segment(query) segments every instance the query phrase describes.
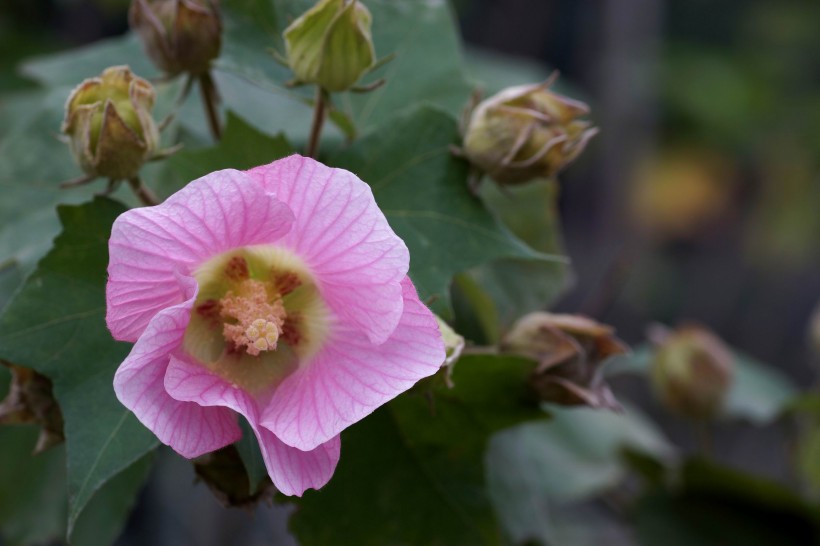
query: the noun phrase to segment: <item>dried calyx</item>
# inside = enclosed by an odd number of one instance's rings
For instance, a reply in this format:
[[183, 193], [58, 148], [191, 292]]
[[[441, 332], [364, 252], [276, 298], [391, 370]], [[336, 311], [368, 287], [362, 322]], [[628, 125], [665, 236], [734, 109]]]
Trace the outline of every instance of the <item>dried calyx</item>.
[[604, 379], [603, 366], [610, 357], [628, 352], [628, 347], [614, 335], [614, 328], [580, 315], [554, 314], [545, 312], [533, 312], [519, 319], [500, 343], [501, 351], [534, 359], [539, 363], [531, 377], [531, 383], [541, 400], [563, 405], [573, 406], [578, 405], [616, 410], [621, 408]]
[[31, 369], [15, 365], [1, 360], [0, 363], [10, 369], [12, 378], [8, 394], [0, 403], [0, 424], [35, 424], [41, 427], [40, 434], [34, 452], [39, 453], [63, 441], [63, 420], [60, 408], [53, 396], [51, 381], [47, 378]]

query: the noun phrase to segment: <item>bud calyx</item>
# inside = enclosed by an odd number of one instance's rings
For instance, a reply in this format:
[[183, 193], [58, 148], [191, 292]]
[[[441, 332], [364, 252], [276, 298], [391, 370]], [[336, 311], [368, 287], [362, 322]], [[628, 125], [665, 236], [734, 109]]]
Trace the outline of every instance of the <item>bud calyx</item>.
[[159, 141], [158, 130], [151, 113], [155, 99], [154, 89], [149, 82], [134, 75], [126, 65], [107, 68], [99, 77], [87, 79], [74, 89], [68, 99], [62, 130], [69, 138], [70, 147], [78, 163], [89, 176], [100, 176], [115, 180], [135, 178], [140, 168], [154, 153]]
[[580, 155], [587, 143], [598, 131], [587, 121], [579, 119], [590, 112], [586, 104], [549, 91], [552, 79], [540, 84], [525, 85], [508, 88], [481, 102], [470, 114], [464, 129], [463, 154], [477, 167], [501, 184], [514, 184], [526, 182], [535, 178], [552, 176]]
[[375, 65], [376, 59], [371, 33], [372, 16], [367, 8], [357, 0], [322, 0], [292, 23], [284, 32], [287, 62], [296, 77], [297, 82], [303, 84], [316, 84], [326, 91], [337, 92], [348, 90]]

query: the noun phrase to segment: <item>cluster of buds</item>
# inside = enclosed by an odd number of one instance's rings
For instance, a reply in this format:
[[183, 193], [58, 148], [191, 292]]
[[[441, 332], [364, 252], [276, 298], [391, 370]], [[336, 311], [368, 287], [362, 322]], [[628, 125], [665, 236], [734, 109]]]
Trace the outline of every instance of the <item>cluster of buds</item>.
[[206, 73], [210, 70], [211, 63], [220, 54], [222, 25], [219, 9], [215, 0], [134, 0], [129, 11], [129, 23], [141, 38], [148, 56], [166, 75], [171, 76], [186, 73], [196, 76]]
[[462, 129], [463, 135], [463, 149], [459, 151], [480, 171], [487, 174], [500, 184], [519, 184], [538, 178], [547, 178], [554, 175], [580, 155], [587, 143], [597, 132], [590, 122], [580, 119], [590, 113], [586, 104], [550, 91], [554, 77], [543, 83], [526, 85], [508, 88], [481, 102], [467, 113]]
[[129, 180], [135, 178], [142, 165], [154, 156], [159, 142], [158, 129], [151, 112], [155, 101], [155, 93], [151, 83], [134, 75], [126, 65], [107, 68], [99, 77], [87, 79], [74, 89], [67, 101], [62, 131], [68, 138], [72, 152], [79, 165], [88, 176], [84, 181], [99, 177], [115, 180]]
[[524, 356], [536, 360], [538, 364], [531, 378], [531, 383], [541, 400], [568, 406], [580, 405], [619, 411], [621, 407], [604, 380], [603, 365], [612, 356], [627, 353], [629, 348], [613, 334], [615, 329], [583, 316], [534, 312], [519, 319], [499, 344], [502, 352]]
[[696, 326], [683, 326], [672, 332], [659, 332], [652, 335], [659, 344], [650, 371], [652, 386], [657, 397], [666, 408], [679, 415], [694, 420], [703, 420], [715, 417], [721, 410], [732, 381], [734, 365], [734, 357], [730, 349], [716, 336], [706, 329]]
[[374, 68], [376, 59], [371, 33], [372, 16], [367, 8], [357, 0], [322, 0], [297, 19], [285, 30], [286, 62], [295, 75], [295, 84], [314, 84], [328, 92], [341, 92], [352, 88], [362, 76]]

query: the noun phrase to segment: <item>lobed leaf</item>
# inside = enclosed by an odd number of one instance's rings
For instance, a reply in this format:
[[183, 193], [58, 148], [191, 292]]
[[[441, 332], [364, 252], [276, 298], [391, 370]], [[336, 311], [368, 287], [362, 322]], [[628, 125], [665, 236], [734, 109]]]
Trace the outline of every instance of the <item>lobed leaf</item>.
[[388, 544], [501, 544], [502, 538], [485, 489], [483, 454], [490, 436], [499, 429], [544, 416], [526, 391], [526, 379], [534, 364], [523, 358], [488, 356], [464, 356], [456, 365], [453, 377], [455, 389], [439, 387], [427, 397], [419, 390], [401, 396], [343, 433], [341, 460], [331, 482], [320, 491], [310, 491], [295, 502], [299, 508], [291, 518], [290, 527], [302, 545], [352, 543], [360, 546]]
[[108, 238], [112, 221], [126, 208], [111, 200], [97, 197], [93, 202], [78, 206], [62, 206], [57, 209], [64, 229], [49, 252], [0, 316], [0, 358], [34, 369], [50, 378], [64, 417], [67, 450], [68, 524], [69, 538], [80, 514], [101, 486], [133, 464], [158, 444], [157, 440], [115, 397], [112, 385], [114, 372], [129, 351], [129, 346], [112, 339], [105, 325], [105, 292]]

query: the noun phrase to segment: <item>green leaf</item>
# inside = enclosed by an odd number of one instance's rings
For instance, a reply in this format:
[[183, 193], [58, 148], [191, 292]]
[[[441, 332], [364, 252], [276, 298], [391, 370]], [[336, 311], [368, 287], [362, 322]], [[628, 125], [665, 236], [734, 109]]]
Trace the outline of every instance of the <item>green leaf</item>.
[[468, 273], [460, 273], [455, 276], [451, 288], [451, 295], [455, 318], [453, 324], [456, 331], [476, 345], [492, 345], [494, 341], [500, 339], [501, 333], [497, 307], [494, 301], [474, 278]]
[[228, 113], [227, 122], [222, 139], [217, 146], [205, 149], [186, 149], [176, 154], [166, 161], [160, 184], [157, 188], [161, 194], [170, 194], [178, 190], [189, 182], [214, 171], [229, 168], [242, 170], [269, 163], [275, 160], [293, 154], [293, 149], [283, 136], [271, 137], [260, 132], [232, 113]]
[[744, 418], [753, 423], [761, 425], [768, 423], [776, 419], [797, 393], [797, 389], [788, 377], [771, 367], [767, 366], [744, 354], [735, 351], [736, 359], [734, 382], [728, 395], [724, 412], [727, 416]]
[[691, 460], [684, 465], [678, 487], [668, 489], [654, 488], [644, 494], [635, 507], [638, 542], [645, 546], [722, 546], [730, 544], [742, 544], [748, 546], [802, 546], [820, 543], [820, 529], [817, 506], [807, 504], [791, 491], [778, 484], [699, 460]]
[[261, 483], [268, 475], [256, 437], [253, 430], [244, 418], [240, 420], [240, 425], [242, 429], [242, 438], [234, 444], [247, 472], [248, 478], [249, 488], [248, 495], [255, 495], [257, 492]]
[[138, 494], [144, 485], [154, 461], [153, 454], [148, 454], [105, 483], [93, 496], [77, 520], [70, 541], [70, 546], [96, 546], [113, 543], [122, 532], [137, 500]]
[[39, 432], [36, 427], [4, 426], [0, 428], [0, 513], [0, 541], [9, 546], [49, 543], [64, 536], [66, 512], [65, 467], [64, 449], [61, 445], [38, 455], [32, 455]]
[[[66, 533], [66, 463], [64, 446], [58, 446], [36, 455], [32, 455], [38, 434], [36, 427], [4, 426], [0, 430], [0, 490], [0, 536], [8, 546], [40, 544], [58, 542]], [[121, 532], [150, 468], [151, 457], [145, 457], [104, 485], [90, 502], [79, 519], [71, 542], [72, 546], [112, 544]]]
[[446, 113], [430, 108], [421, 108], [364, 137], [349, 148], [331, 158], [330, 164], [351, 170], [371, 186], [376, 200], [392, 227], [409, 247], [411, 258], [410, 274], [423, 299], [437, 298], [438, 312], [449, 307], [449, 285], [453, 275], [483, 263], [500, 258], [522, 258], [547, 263], [563, 263], [563, 257], [535, 252], [499, 224], [467, 187], [468, 165], [452, 156], [449, 146], [458, 140], [456, 123]]
[[13, 293], [21, 284], [23, 280], [23, 275], [17, 262], [13, 260], [10, 260], [0, 265], [0, 311], [8, 303]]
[[[775, 368], [761, 363], [741, 352], [734, 350], [734, 376], [721, 415], [722, 419], [742, 419], [759, 426], [768, 424], [780, 416], [797, 394], [797, 389], [789, 378]], [[632, 355], [615, 359], [607, 369], [607, 375], [612, 376], [623, 373], [647, 375], [655, 353], [655, 349], [647, 344], [636, 349]]]
[[621, 449], [629, 448], [665, 459], [673, 454], [672, 448], [653, 425], [636, 410], [628, 408], [625, 414], [582, 408], [564, 408], [550, 405], [549, 411], [551, 418], [549, 422], [528, 423], [499, 433], [492, 438], [487, 453], [487, 478], [494, 507], [512, 541], [517, 544], [527, 539], [538, 538], [547, 544], [560, 543], [553, 520], [547, 515], [559, 505], [589, 498], [617, 485], [628, 473], [620, 457]]
[[[529, 312], [546, 308], [558, 298], [568, 286], [570, 281], [570, 268], [567, 262], [547, 262], [537, 259], [519, 257], [500, 260], [475, 268], [468, 273], [477, 284], [482, 287], [494, 304], [497, 323], [493, 329], [496, 335], [487, 332], [488, 341], [495, 344], [499, 341], [498, 332], [506, 331], [514, 321]], [[557, 255], [563, 254], [556, 200], [558, 189], [555, 180], [539, 180], [520, 186], [501, 189], [489, 179], [485, 179], [481, 189], [481, 195], [489, 209], [518, 237], [531, 247], [546, 254]]]
[[318, 492], [310, 491], [297, 501], [299, 508], [291, 518], [290, 527], [302, 545], [347, 543], [360, 545], [405, 544], [501, 544], [501, 533], [496, 524], [484, 486], [483, 453], [490, 435], [501, 428], [544, 416], [526, 390], [526, 380], [534, 364], [524, 359], [493, 356], [467, 356], [456, 363], [453, 379], [456, 386], [451, 391], [440, 387], [430, 399], [417, 390], [401, 396], [343, 433], [341, 459], [331, 482]]
[[24, 62], [20, 68], [22, 74], [46, 86], [76, 86], [85, 78], [97, 76], [106, 68], [116, 65], [129, 65], [133, 72], [142, 78], [156, 78], [160, 74], [145, 54], [137, 35], [129, 33], [121, 37], [103, 40], [78, 48], [54, 54], [36, 57]]
[[[401, 111], [425, 102], [433, 104], [455, 115], [459, 114], [471, 92], [462, 68], [459, 36], [450, 8], [445, 0], [412, 1], [364, 0], [373, 17], [373, 40], [379, 58], [395, 52], [396, 58], [364, 78], [364, 84], [386, 77], [387, 83], [375, 91], [363, 94], [343, 93], [334, 95], [334, 104], [353, 121], [359, 132], [366, 132]], [[299, 103], [310, 98], [310, 89], [289, 90], [283, 85], [294, 78], [292, 72], [276, 63], [265, 51], [272, 47], [284, 53], [281, 32], [291, 22], [315, 3], [307, 0], [274, 0], [272, 13], [268, 2], [261, 0], [236, 0], [226, 4], [226, 44], [217, 65], [222, 70], [232, 72], [271, 91], [281, 107], [270, 106], [284, 118], [274, 126], [303, 128], [305, 132], [309, 126], [310, 109]], [[299, 123], [285, 124], [285, 119], [294, 123], [294, 111], [304, 117]], [[293, 139], [301, 140], [306, 134], [289, 134]]]
[[0, 262], [12, 259], [16, 261], [24, 274], [28, 273], [37, 261], [47, 250], [53, 237], [59, 232], [59, 224], [53, 209], [55, 204], [61, 200], [68, 202], [78, 202], [87, 199], [95, 187], [80, 188], [75, 191], [62, 191], [58, 189], [59, 183], [78, 176], [82, 173], [73, 161], [67, 145], [57, 139], [68, 89], [59, 89], [48, 93], [34, 93], [40, 99], [36, 105], [22, 105], [0, 140], [0, 154], [4, 159], [0, 164], [0, 191], [5, 196], [0, 201]]
[[544, 81], [549, 77], [551, 70], [542, 63], [535, 61], [498, 53], [494, 51], [468, 47], [465, 51], [465, 57], [466, 71], [486, 98], [498, 92], [507, 87]]
[[[553, 72], [551, 68], [539, 61], [518, 56], [513, 56], [486, 49], [475, 48], [468, 45], [465, 49], [465, 70], [476, 88], [481, 91], [482, 98], [487, 98], [506, 88], [519, 85], [542, 82], [548, 79]], [[588, 101], [583, 95], [583, 90], [577, 88], [566, 78], [560, 77], [552, 88], [562, 94]]]
[[[23, 276], [29, 274], [36, 263], [48, 250], [53, 239], [60, 231], [60, 225], [54, 210], [55, 205], [62, 203], [72, 204], [87, 201], [93, 193], [103, 191], [106, 182], [99, 180], [85, 186], [64, 190], [59, 188], [60, 183], [80, 177], [83, 173], [73, 160], [68, 145], [58, 139], [61, 124], [64, 114], [64, 104], [71, 91], [70, 87], [56, 87], [48, 91], [38, 91], [14, 100], [15, 112], [0, 137], [0, 154], [4, 159], [0, 164], [0, 190], [4, 197], [0, 202], [0, 265], [12, 260], [17, 263]], [[176, 92], [175, 85], [158, 86], [158, 118], [168, 111], [170, 99]], [[143, 169], [143, 176], [150, 186], [159, 165], [153, 164]], [[123, 188], [116, 195], [127, 202], [136, 202], [129, 189]]]
[[94, 494], [104, 483], [124, 470], [157, 445], [157, 440], [115, 397], [112, 386], [114, 372], [128, 353], [129, 347], [112, 339], [105, 325], [105, 292], [108, 238], [113, 219], [126, 209], [121, 205], [105, 198], [97, 198], [93, 202], [79, 206], [60, 206], [58, 212], [64, 229], [47, 256], [41, 261], [0, 317], [0, 357], [38, 371], [52, 379], [55, 394], [63, 413], [67, 443], [69, 507], [68, 530], [70, 534], [78, 517]]
[[11, 374], [9, 369], [5, 366], [0, 365], [0, 392], [4, 396], [8, 391], [10, 386], [11, 378]]

